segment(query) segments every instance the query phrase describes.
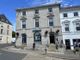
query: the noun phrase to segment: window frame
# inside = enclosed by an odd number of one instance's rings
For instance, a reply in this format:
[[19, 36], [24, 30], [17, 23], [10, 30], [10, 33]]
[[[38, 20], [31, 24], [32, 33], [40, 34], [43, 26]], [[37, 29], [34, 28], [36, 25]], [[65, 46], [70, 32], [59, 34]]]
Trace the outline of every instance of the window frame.
[[39, 27], [39, 19], [35, 19], [35, 27]]
[[[80, 31], [80, 26], [80, 22], [76, 22], [76, 31]], [[79, 30], [77, 29], [78, 27], [79, 29]], [[78, 23], [79, 25], [77, 25]]]
[[48, 12], [53, 12], [53, 10], [50, 6], [50, 8], [48, 8]]
[[79, 16], [78, 12], [74, 12], [74, 16]]
[[3, 29], [1, 29], [1, 34], [3, 34]]
[[39, 14], [39, 9], [35, 9], [35, 14]]
[[[65, 32], [69, 32], [70, 31], [69, 24], [65, 24], [64, 30], [65, 28]], [[66, 29], [67, 29], [67, 30], [66, 31]]]
[[[22, 29], [26, 28], [26, 20], [21, 20], [22, 24], [21, 27], [22, 25]], [[23, 21], [24, 21], [24, 22], [23, 23]]]
[[63, 15], [64, 19], [66, 17], [68, 17], [68, 13], [63, 13]]
[[22, 15], [25, 16], [26, 16], [26, 11], [22, 11]]
[[54, 25], [53, 17], [52, 17], [50, 18], [49, 19], [49, 26], [51, 27], [55, 26]]

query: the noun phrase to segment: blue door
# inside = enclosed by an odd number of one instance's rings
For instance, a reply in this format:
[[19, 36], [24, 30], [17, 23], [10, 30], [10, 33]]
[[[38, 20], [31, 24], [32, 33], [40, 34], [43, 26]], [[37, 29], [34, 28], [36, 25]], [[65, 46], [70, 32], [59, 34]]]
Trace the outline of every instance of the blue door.
[[23, 44], [26, 43], [26, 34], [22, 34], [22, 42]]
[[39, 32], [35, 32], [34, 35], [34, 42], [37, 43], [41, 43], [41, 33]]

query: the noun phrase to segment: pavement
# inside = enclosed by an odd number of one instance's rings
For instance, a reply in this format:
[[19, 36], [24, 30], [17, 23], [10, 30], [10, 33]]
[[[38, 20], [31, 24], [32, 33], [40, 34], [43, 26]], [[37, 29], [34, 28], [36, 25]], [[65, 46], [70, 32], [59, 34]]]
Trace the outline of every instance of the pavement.
[[19, 53], [26, 54], [25, 58], [21, 59], [24, 60], [46, 60], [44, 59], [49, 60], [80, 60], [80, 55], [74, 54], [68, 54], [70, 53], [65, 54], [62, 54], [58, 53], [60, 54], [57, 53], [48, 51], [46, 55], [45, 52], [41, 50], [37, 50], [27, 49], [16, 48], [13, 46], [9, 46], [2, 49], [2, 50], [15, 53]]

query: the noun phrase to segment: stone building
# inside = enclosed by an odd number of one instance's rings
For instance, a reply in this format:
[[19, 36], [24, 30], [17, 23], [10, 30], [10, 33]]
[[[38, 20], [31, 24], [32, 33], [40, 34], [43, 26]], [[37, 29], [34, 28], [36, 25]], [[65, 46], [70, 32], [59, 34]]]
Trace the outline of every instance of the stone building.
[[11, 43], [12, 37], [12, 25], [9, 20], [4, 16], [6, 15], [0, 14], [0, 44], [7, 43]]
[[23, 45], [24, 44], [28, 47], [32, 47], [33, 43], [37, 44], [35, 45], [37, 46], [44, 45], [48, 44], [48, 45], [56, 43], [57, 40], [60, 44], [60, 42], [62, 39], [61, 29], [60, 18], [60, 4], [47, 4], [45, 5], [38, 6], [34, 7], [26, 8], [22, 8], [16, 9], [16, 30], [17, 38], [16, 36], [17, 41], [16, 39], [16, 45], [19, 46]]

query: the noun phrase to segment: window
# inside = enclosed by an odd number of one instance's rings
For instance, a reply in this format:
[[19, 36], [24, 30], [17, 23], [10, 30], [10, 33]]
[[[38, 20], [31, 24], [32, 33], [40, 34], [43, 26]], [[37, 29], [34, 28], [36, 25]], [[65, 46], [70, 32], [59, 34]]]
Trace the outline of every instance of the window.
[[35, 11], [35, 14], [38, 14], [39, 12], [39, 10], [37, 8]]
[[64, 12], [63, 17], [68, 17], [66, 12], [65, 14]]
[[7, 25], [7, 29], [9, 29], [9, 25]]
[[35, 27], [39, 27], [39, 19], [35, 19]]
[[53, 18], [49, 18], [49, 26], [53, 26]]
[[7, 30], [7, 35], [9, 35], [9, 30]]
[[1, 27], [3, 27], [2, 24]]
[[26, 11], [23, 11], [22, 14], [23, 15], [25, 16], [26, 15]]
[[26, 28], [26, 20], [22, 20], [22, 28]]
[[0, 40], [2, 40], [2, 36], [0, 36]]
[[76, 30], [79, 31], [80, 31], [80, 23], [76, 23]]
[[1, 29], [1, 34], [3, 34], [3, 29]]
[[65, 31], [69, 31], [69, 24], [65, 24]]
[[74, 12], [74, 16], [78, 16], [78, 12]]
[[52, 8], [48, 8], [49, 13], [50, 12], [53, 12]]

